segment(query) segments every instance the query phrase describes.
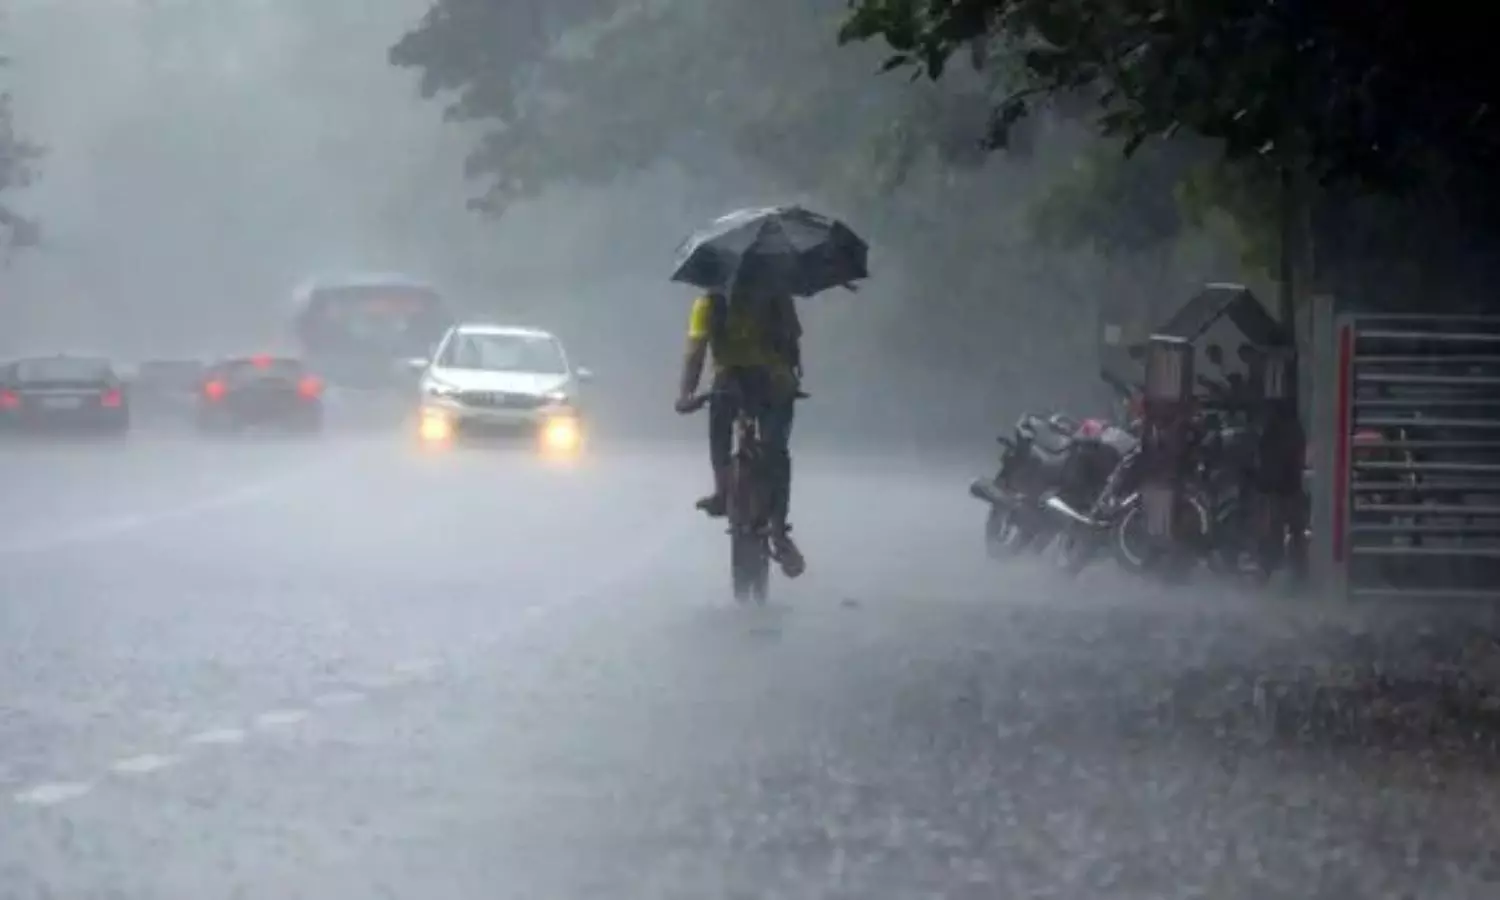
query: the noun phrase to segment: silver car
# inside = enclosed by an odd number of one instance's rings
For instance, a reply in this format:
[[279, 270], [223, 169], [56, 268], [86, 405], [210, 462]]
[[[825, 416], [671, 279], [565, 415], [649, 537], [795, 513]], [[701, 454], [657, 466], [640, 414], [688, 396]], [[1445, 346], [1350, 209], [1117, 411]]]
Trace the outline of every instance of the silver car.
[[542, 450], [563, 453], [576, 452], [582, 441], [582, 417], [578, 394], [580, 385], [592, 378], [589, 370], [573, 367], [562, 344], [553, 334], [536, 329], [488, 324], [465, 323], [452, 327], [439, 342], [431, 359], [412, 360], [420, 372], [419, 436], [427, 443], [444, 443], [466, 436], [518, 437], [537, 440]]

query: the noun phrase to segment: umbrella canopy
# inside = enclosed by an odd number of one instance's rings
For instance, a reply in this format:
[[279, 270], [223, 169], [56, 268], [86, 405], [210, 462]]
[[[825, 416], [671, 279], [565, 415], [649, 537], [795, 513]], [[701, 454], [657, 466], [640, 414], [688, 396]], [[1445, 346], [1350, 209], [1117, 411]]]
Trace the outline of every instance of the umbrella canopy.
[[868, 277], [868, 245], [844, 223], [794, 205], [740, 210], [723, 216], [688, 238], [678, 249], [672, 280], [715, 291], [728, 291], [733, 287], [750, 285], [806, 297]]

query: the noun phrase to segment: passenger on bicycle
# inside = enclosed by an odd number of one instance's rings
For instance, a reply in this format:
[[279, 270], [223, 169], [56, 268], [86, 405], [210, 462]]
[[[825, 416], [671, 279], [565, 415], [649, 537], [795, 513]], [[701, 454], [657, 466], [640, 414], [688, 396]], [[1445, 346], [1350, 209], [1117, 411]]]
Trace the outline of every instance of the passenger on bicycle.
[[802, 330], [793, 299], [788, 293], [751, 288], [742, 282], [728, 292], [711, 292], [696, 299], [690, 311], [687, 344], [676, 407], [679, 412], [690, 412], [708, 352], [712, 353], [714, 367], [709, 412], [709, 448], [714, 480], [714, 492], [698, 500], [697, 507], [715, 518], [726, 515], [731, 465], [733, 423], [743, 404], [757, 418], [768, 459], [771, 481], [770, 513], [772, 550], [788, 578], [800, 575], [805, 562], [790, 536], [788, 517], [791, 477], [789, 438], [793, 422], [794, 404], [802, 375], [800, 348]]

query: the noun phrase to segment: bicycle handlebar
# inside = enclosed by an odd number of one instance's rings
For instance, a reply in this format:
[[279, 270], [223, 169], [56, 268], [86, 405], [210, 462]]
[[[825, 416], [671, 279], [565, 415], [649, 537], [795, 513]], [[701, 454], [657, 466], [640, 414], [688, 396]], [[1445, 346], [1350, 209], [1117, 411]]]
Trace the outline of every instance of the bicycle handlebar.
[[[736, 392], [731, 391], [711, 390], [694, 395], [687, 403], [677, 407], [679, 412], [684, 415], [694, 413], [702, 409], [716, 395], [728, 395]], [[810, 398], [810, 394], [799, 389], [793, 396], [794, 401]]]

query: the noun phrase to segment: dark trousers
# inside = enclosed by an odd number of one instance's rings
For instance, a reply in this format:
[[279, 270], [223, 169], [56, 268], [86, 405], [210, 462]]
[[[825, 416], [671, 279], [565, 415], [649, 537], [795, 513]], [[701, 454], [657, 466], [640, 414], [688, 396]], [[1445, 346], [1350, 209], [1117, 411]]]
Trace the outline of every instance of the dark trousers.
[[734, 420], [742, 409], [757, 419], [771, 483], [770, 513], [773, 524], [784, 524], [787, 520], [790, 499], [791, 467], [789, 444], [794, 417], [794, 390], [777, 384], [769, 371], [762, 369], [727, 369], [716, 374], [709, 412], [709, 437], [711, 461], [717, 471], [731, 464]]

